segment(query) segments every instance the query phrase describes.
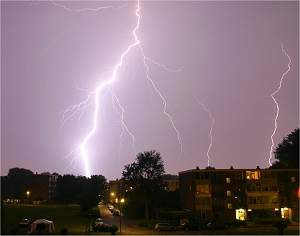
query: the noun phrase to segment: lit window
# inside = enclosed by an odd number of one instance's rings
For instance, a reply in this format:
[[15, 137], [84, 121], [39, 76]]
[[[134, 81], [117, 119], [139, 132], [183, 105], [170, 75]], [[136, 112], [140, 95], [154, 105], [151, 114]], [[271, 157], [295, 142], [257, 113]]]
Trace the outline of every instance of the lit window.
[[231, 191], [229, 190], [228, 189], [226, 193], [227, 197], [230, 197], [231, 195]]
[[232, 209], [232, 204], [230, 203], [228, 203], [227, 206], [228, 209]]
[[209, 193], [209, 185], [198, 185], [200, 184], [196, 185], [196, 192], [199, 194], [205, 194]]
[[296, 182], [296, 178], [295, 177], [291, 177], [291, 182], [294, 182], [292, 183]]
[[227, 177], [226, 179], [226, 183], [230, 183], [231, 181], [231, 179]]
[[258, 171], [246, 171], [246, 179], [251, 180], [258, 180], [260, 177], [260, 172]]
[[236, 220], [244, 221], [246, 218], [246, 210], [244, 209], [236, 209]]

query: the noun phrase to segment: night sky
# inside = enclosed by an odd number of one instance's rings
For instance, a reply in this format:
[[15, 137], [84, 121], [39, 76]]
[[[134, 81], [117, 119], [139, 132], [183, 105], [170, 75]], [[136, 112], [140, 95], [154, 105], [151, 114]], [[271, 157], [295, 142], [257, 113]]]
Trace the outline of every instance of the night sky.
[[[147, 80], [141, 52], [136, 47], [128, 54], [114, 84], [114, 90], [125, 110], [124, 119], [136, 140], [136, 152], [154, 149], [161, 153], [168, 174], [197, 167], [203, 168], [207, 166], [206, 152], [210, 141], [209, 136], [210, 120], [207, 113], [196, 101], [195, 97], [210, 110], [215, 119], [213, 134], [213, 144], [210, 151], [211, 165], [217, 168], [244, 168], [267, 167], [276, 107], [269, 95], [278, 87], [281, 75], [287, 69], [288, 59], [281, 50], [281, 42], [292, 59], [292, 66], [284, 81], [282, 88], [276, 96], [280, 109], [278, 120], [278, 129], [274, 137], [276, 146], [289, 133], [298, 126], [299, 120], [299, 37], [299, 2], [141, 2], [141, 23], [137, 33], [146, 55], [174, 70], [167, 71], [153, 63], [149, 63], [151, 77], [167, 100], [167, 111], [174, 117], [174, 123], [181, 134], [183, 149], [181, 154], [175, 131], [163, 111], [162, 101]], [[81, 103], [100, 82], [105, 80], [119, 59], [120, 55], [133, 40], [132, 31], [136, 23], [135, 8], [137, 2], [62, 2], [66, 8], [60, 7], [50, 2], [1, 2], [1, 57], [1, 127], [1, 174], [5, 175], [11, 167], [24, 167], [36, 172], [50, 172], [84, 174], [81, 158], [67, 155], [78, 146], [92, 125], [93, 103], [79, 114], [62, 125], [62, 112], [71, 105]], [[102, 174], [109, 179], [120, 177], [123, 166], [133, 161], [135, 157], [129, 135], [125, 132], [120, 142], [121, 122], [112, 104], [111, 95], [107, 89], [102, 94], [98, 129], [88, 146], [90, 154], [89, 160], [92, 174]], [[75, 11], [84, 8], [96, 8], [102, 6], [113, 6], [99, 11]]]

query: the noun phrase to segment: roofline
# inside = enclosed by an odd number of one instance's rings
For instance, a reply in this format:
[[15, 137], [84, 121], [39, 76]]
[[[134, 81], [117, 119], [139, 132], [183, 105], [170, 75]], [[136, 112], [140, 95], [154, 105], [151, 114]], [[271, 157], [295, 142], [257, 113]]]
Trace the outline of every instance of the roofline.
[[252, 171], [256, 170], [265, 171], [271, 171], [275, 172], [284, 171], [288, 171], [292, 172], [293, 171], [298, 171], [299, 173], [299, 169], [270, 169], [266, 168], [264, 169], [252, 168], [246, 169], [192, 169], [179, 172], [179, 176], [181, 174], [187, 173], [198, 172], [220, 172], [237, 171]]

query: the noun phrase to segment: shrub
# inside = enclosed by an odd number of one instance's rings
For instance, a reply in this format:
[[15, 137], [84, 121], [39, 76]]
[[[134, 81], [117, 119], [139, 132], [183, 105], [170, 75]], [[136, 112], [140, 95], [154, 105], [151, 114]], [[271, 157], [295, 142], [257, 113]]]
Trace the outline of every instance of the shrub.
[[64, 227], [60, 230], [60, 234], [63, 235], [67, 235], [68, 233], [68, 229]]
[[115, 235], [118, 230], [118, 227], [116, 225], [112, 225], [109, 229], [109, 232], [113, 235]]
[[282, 235], [285, 228], [287, 228], [289, 221], [284, 219], [283, 220], [279, 220], [274, 222], [273, 225], [276, 229], [277, 227], [278, 233], [279, 234], [281, 234]]

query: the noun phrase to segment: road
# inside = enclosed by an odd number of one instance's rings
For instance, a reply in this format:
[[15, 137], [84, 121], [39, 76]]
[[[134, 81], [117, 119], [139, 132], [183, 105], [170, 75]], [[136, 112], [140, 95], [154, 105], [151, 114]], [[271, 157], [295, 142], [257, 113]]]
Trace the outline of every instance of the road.
[[[153, 234], [154, 232], [153, 230], [143, 227], [136, 225], [134, 221], [126, 219], [123, 215], [122, 217], [121, 232], [123, 234], [139, 234], [137, 235], [146, 234]], [[111, 225], [116, 225], [120, 230], [120, 216], [113, 216], [111, 212], [109, 210], [106, 205], [100, 204], [102, 205], [98, 205], [101, 217], [102, 218], [104, 223]]]
[[[276, 230], [273, 226], [267, 225], [257, 225], [253, 226], [232, 228], [223, 230], [211, 230], [189, 231], [171, 231], [157, 232], [151, 229], [144, 227], [138, 226], [136, 221], [132, 220], [126, 219], [126, 217], [122, 216], [122, 221], [121, 234], [132, 235], [181, 235], [230, 235], [234, 234], [236, 235], [255, 234], [259, 233], [260, 234], [277, 234]], [[112, 225], [120, 226], [120, 216], [113, 216], [112, 214], [105, 205], [98, 205], [101, 217], [104, 223]], [[288, 226], [284, 233], [291, 234], [299, 234], [299, 224], [293, 224]]]

